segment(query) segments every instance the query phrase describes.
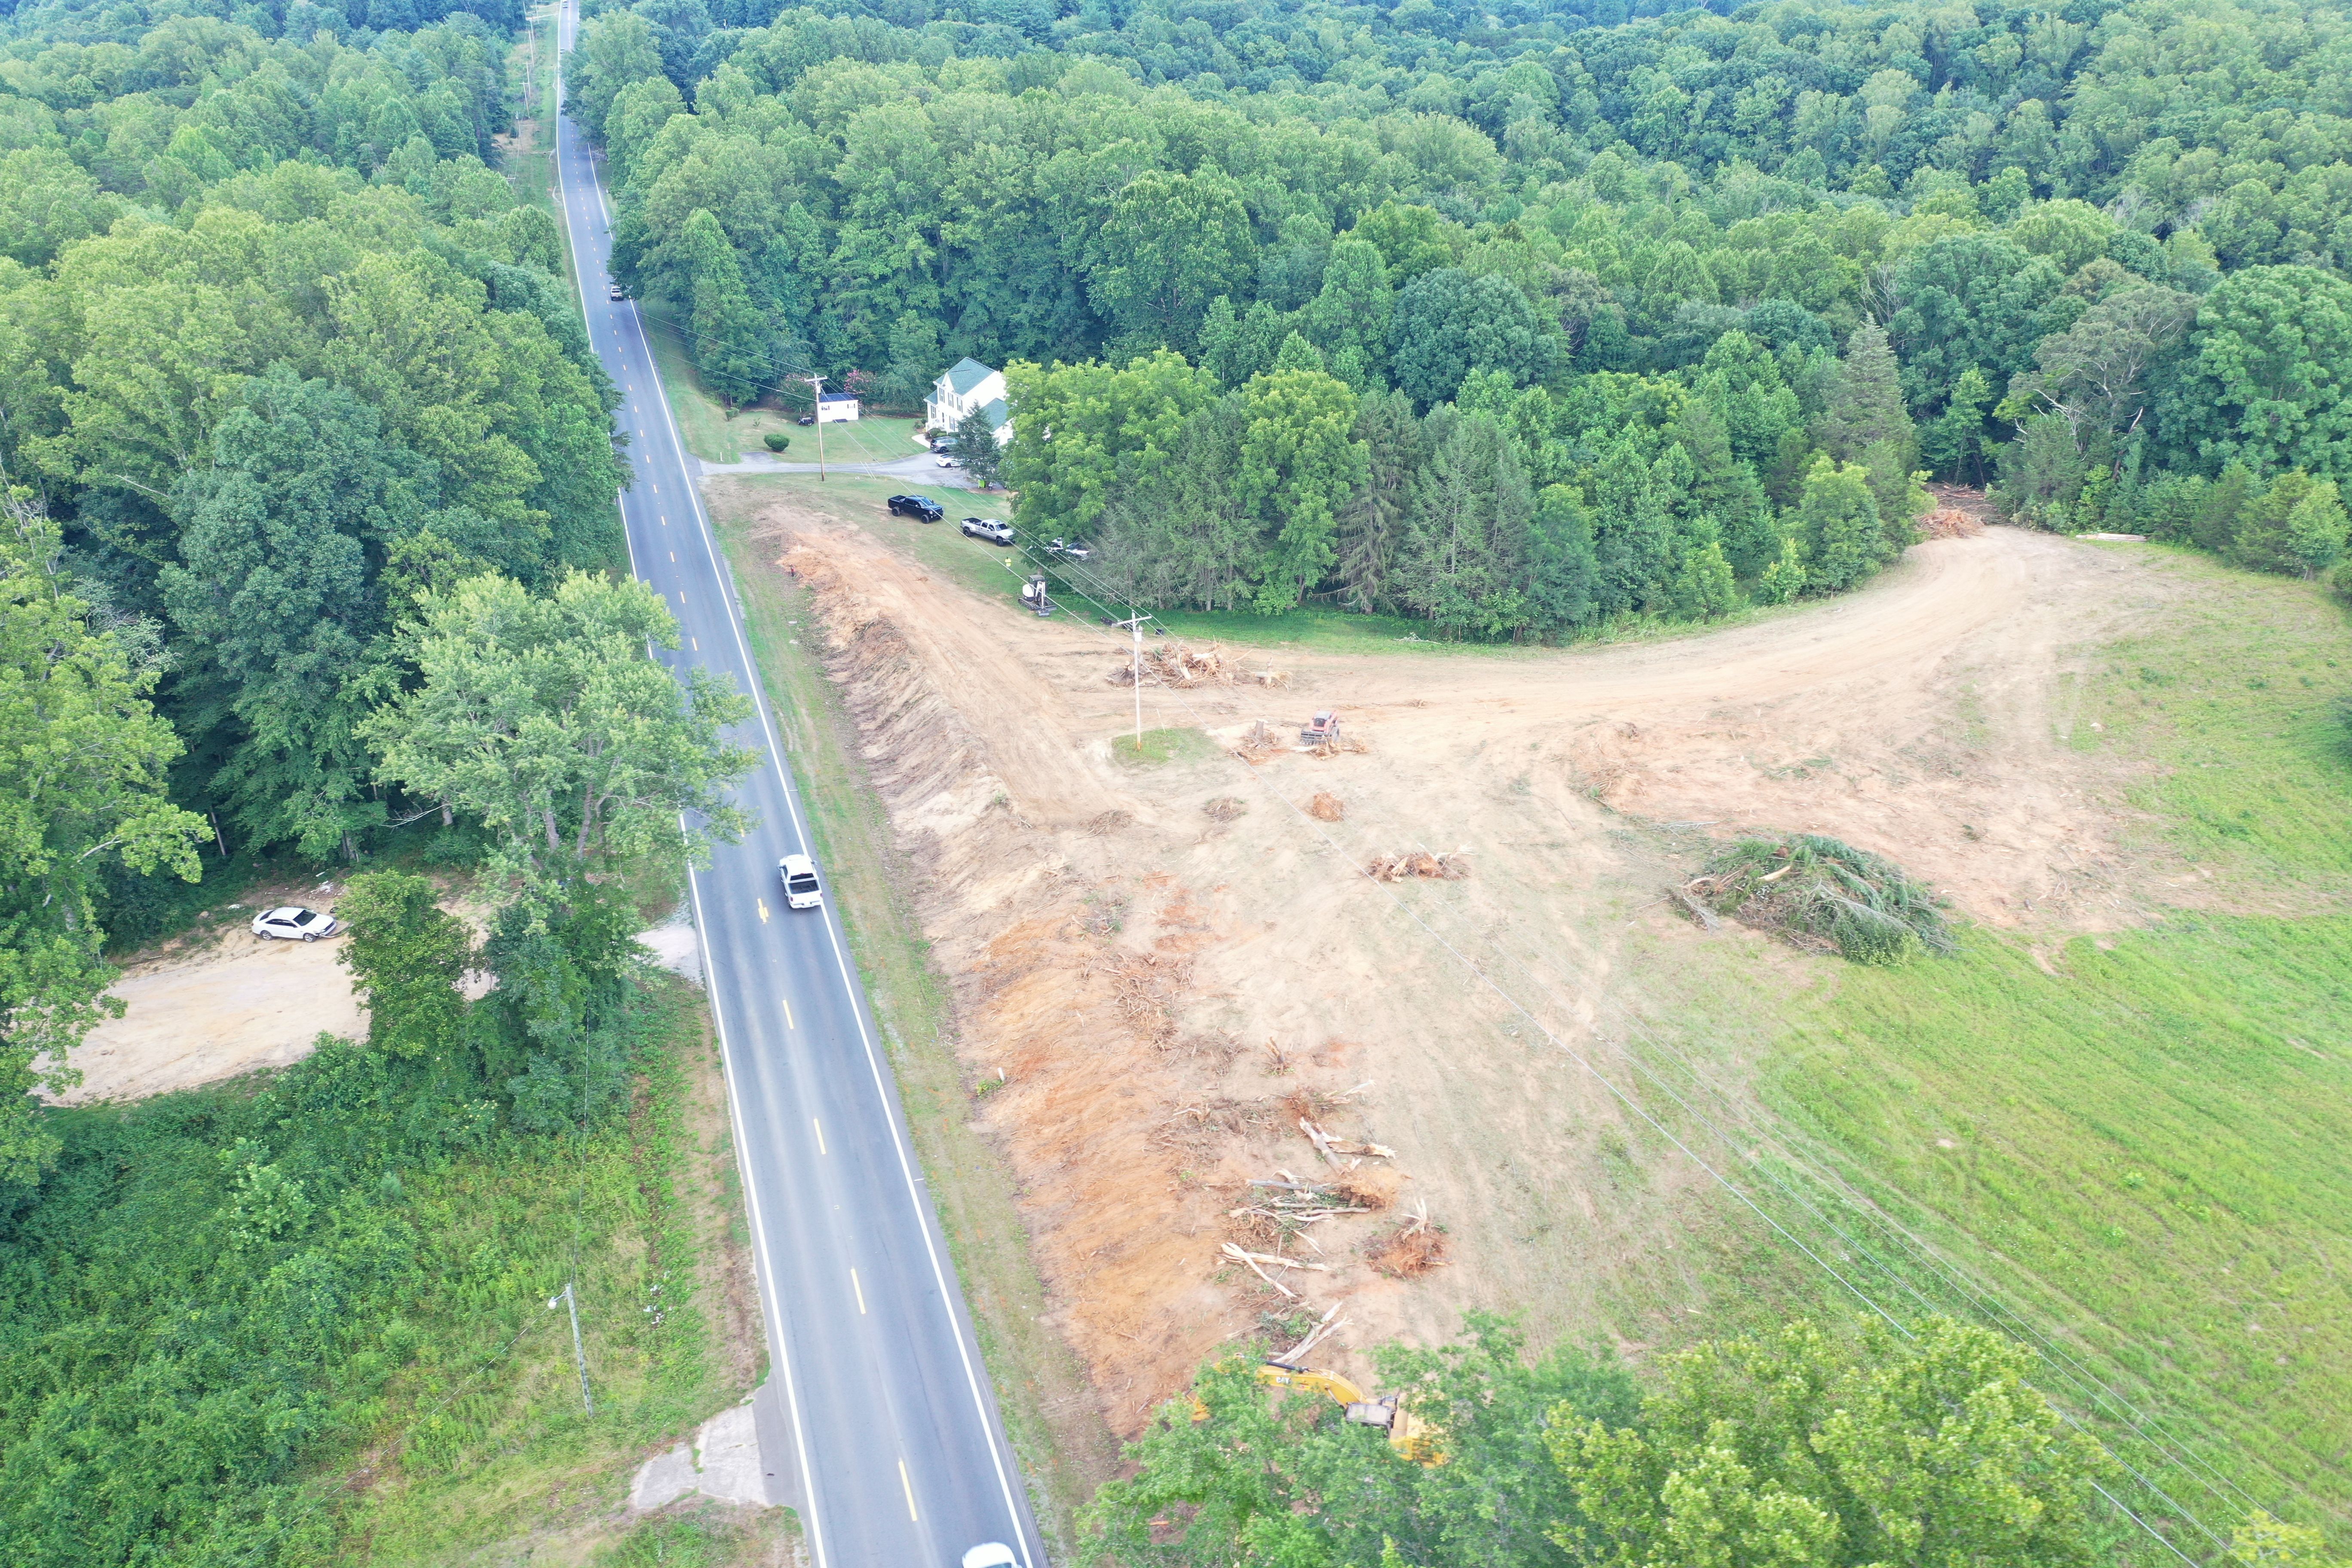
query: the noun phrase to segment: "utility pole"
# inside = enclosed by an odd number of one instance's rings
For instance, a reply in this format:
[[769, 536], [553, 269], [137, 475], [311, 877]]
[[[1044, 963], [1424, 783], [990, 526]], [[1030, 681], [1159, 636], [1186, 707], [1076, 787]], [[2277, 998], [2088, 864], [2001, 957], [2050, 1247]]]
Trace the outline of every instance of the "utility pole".
[[813, 412], [818, 448], [821, 484], [826, 479], [824, 444], [822, 405], [822, 390], [824, 376], [812, 374], [806, 378], [812, 385], [813, 398]]
[[576, 1299], [572, 1282], [568, 1280], [560, 1298], [550, 1299], [548, 1305], [551, 1310], [561, 1301], [569, 1310], [572, 1336], [574, 1343], [575, 1358], [586, 1413], [593, 1417], [594, 1411], [586, 1369], [576, 1306]]
[[1133, 636], [1133, 663], [1132, 668], [1134, 692], [1134, 742], [1138, 758], [1142, 755], [1141, 740], [1140, 703], [1141, 681], [1140, 638], [1142, 623], [1154, 617], [1139, 613], [1129, 619], [1112, 624], [1129, 627]]

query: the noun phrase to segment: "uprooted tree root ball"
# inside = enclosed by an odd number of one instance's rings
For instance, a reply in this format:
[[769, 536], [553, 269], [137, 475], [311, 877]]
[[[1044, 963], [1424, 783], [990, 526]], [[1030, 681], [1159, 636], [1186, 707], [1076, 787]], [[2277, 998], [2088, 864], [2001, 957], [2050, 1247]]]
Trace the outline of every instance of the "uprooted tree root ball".
[[1391, 882], [1409, 879], [1455, 880], [1468, 878], [1472, 874], [1469, 863], [1462, 852], [1433, 856], [1426, 851], [1414, 851], [1396, 856], [1375, 856], [1364, 868], [1364, 874], [1377, 881]]
[[1412, 1279], [1424, 1275], [1445, 1263], [1447, 1248], [1445, 1234], [1423, 1219], [1410, 1219], [1394, 1230], [1370, 1239], [1364, 1249], [1367, 1261], [1377, 1272], [1392, 1278]]
[[1957, 946], [1943, 912], [1947, 902], [1888, 859], [1827, 837], [1799, 834], [1777, 840], [1744, 839], [1713, 858], [1684, 891], [1716, 910], [1759, 929], [1777, 931], [1801, 946], [1834, 950], [1852, 962], [1895, 965], [1925, 953], [1949, 955]]
[[1317, 820], [1328, 823], [1336, 823], [1343, 820], [1345, 816], [1345, 805], [1336, 796], [1327, 792], [1318, 792], [1313, 797], [1307, 808], [1308, 815]]

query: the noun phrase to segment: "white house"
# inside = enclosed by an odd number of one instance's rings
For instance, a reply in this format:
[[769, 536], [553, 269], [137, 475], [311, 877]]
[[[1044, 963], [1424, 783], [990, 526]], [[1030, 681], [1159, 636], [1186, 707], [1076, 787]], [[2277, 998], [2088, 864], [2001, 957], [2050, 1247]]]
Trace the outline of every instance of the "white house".
[[844, 393], [825, 393], [819, 397], [815, 412], [816, 423], [857, 422], [860, 418], [860, 403], [855, 395]]
[[925, 428], [939, 435], [951, 435], [964, 418], [976, 409], [986, 412], [1000, 447], [1011, 440], [1013, 430], [1005, 401], [1006, 389], [1003, 374], [967, 356], [939, 378], [926, 404]]

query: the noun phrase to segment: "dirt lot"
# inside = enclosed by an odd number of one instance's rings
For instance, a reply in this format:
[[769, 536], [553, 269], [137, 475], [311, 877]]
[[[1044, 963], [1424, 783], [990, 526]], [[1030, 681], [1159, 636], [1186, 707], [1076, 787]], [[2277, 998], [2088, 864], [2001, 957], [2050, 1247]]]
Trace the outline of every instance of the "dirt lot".
[[[70, 1058], [84, 1081], [58, 1100], [68, 1104], [144, 1098], [286, 1066], [309, 1055], [320, 1033], [357, 1038], [367, 1029], [367, 1012], [352, 993], [351, 972], [336, 961], [344, 941], [341, 933], [315, 943], [262, 940], [247, 929], [254, 911], [289, 902], [331, 910], [335, 884], [262, 889], [214, 911], [191, 932], [130, 958], [110, 994], [126, 1003], [124, 1016], [97, 1026]], [[699, 951], [694, 929], [680, 916], [638, 935], [656, 965], [699, 984]], [[479, 935], [487, 914], [482, 907], [454, 895], [445, 904]], [[467, 994], [478, 996], [489, 989], [487, 975], [469, 976]]]
[[172, 941], [130, 960], [111, 994], [126, 1003], [125, 1016], [96, 1026], [70, 1058], [84, 1076], [80, 1086], [60, 1098], [67, 1103], [143, 1098], [289, 1064], [308, 1055], [320, 1032], [348, 1036], [365, 1031], [367, 1016], [352, 993], [350, 973], [335, 961], [343, 941], [340, 935], [315, 943], [268, 941], [253, 936], [246, 924], [255, 910], [288, 901], [320, 905], [332, 897], [328, 890], [303, 889], [263, 892], [223, 911], [198, 935]]
[[[1066, 617], [1042, 623], [937, 580], [851, 502], [716, 485], [716, 504], [754, 517], [773, 561], [814, 587], [874, 777], [917, 868], [926, 928], [958, 993], [960, 1037], [983, 1121], [1012, 1159], [1061, 1329], [1090, 1367], [1113, 1429], [1129, 1433], [1223, 1341], [1294, 1332], [1337, 1301], [1348, 1324], [1318, 1360], [1362, 1369], [1349, 1345], [1449, 1335], [1467, 1306], [1524, 1310], [1539, 1340], [1566, 1332], [1641, 1349], [1704, 1300], [1694, 1237], [1675, 1222], [1706, 1176], [1660, 1151], [1576, 1058], [1604, 1058], [1620, 972], [1708, 941], [1660, 907], [1661, 885], [1740, 828], [1821, 830], [1897, 858], [1980, 921], [2084, 929], [2124, 923], [2180, 868], [2128, 859], [2123, 773], [2069, 746], [2071, 672], [2084, 651], [2160, 605], [2172, 588], [2127, 555], [2009, 530], [1926, 544], [1866, 592], [1725, 631], [1560, 654], [1339, 656], [1254, 647], [1230, 662], [1287, 679], [1143, 691], [1147, 728], [1199, 727], [1218, 742], [1196, 758], [1139, 767], [1112, 753], [1132, 714], [1116, 634]], [[1260, 719], [1284, 738], [1327, 706], [1369, 750], [1325, 761], [1284, 748], [1245, 763], [1229, 752]], [[1302, 1226], [1263, 1213], [1285, 1180], [1357, 1184], [1356, 1210]], [[1467, 879], [1381, 884], [1360, 874], [1376, 854], [1464, 852]], [[1739, 931], [1748, 959], [1808, 985], [1832, 971]], [[1299, 1119], [1337, 1139], [1385, 1145], [1394, 1157], [1318, 1155]], [[1286, 1299], [1223, 1247], [1322, 1267], [1265, 1267]], [[1718, 1081], [1739, 1081], [1738, 1051], [1727, 1047]]]

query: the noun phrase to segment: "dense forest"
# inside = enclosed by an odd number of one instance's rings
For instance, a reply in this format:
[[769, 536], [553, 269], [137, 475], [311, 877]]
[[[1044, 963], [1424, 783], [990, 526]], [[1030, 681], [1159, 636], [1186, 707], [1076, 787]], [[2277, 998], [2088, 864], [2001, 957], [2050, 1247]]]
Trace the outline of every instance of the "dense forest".
[[[681, 809], [722, 836], [740, 826], [716, 793], [754, 760], [718, 738], [749, 710], [740, 693], [677, 682], [646, 648], [678, 640], [668, 610], [620, 564], [612, 388], [588, 347], [554, 215], [500, 168], [520, 101], [509, 71], [520, 9], [376, 0], [346, 12], [300, 0], [289, 6], [26, 6], [0, 25], [0, 1557], [30, 1564], [344, 1560], [325, 1464], [380, 1438], [389, 1413], [495, 1348], [466, 1335], [528, 1306], [514, 1280], [562, 1276], [549, 1233], [517, 1218], [616, 1123], [669, 1032], [639, 982], [639, 900], [693, 851]], [[373, 1005], [366, 1040], [331, 1043], [259, 1092], [168, 1097], [133, 1113], [44, 1110], [29, 1091], [72, 1082], [71, 1048], [108, 1009], [109, 942], [196, 914], [177, 889], [224, 904], [271, 854], [280, 873], [381, 854], [410, 823], [409, 859], [467, 869], [491, 909], [486, 941], [436, 908], [436, 885], [407, 870], [361, 871], [335, 897], [354, 988]], [[418, 1464], [434, 1455], [474, 1428], [452, 1417], [424, 1435]], [[468, 968], [497, 976], [490, 997], [469, 1005], [457, 986]]]
[[1457, 637], [1556, 637], [1628, 615], [1695, 617], [1856, 583], [1908, 542], [1926, 499], [1914, 475], [1991, 483], [2004, 513], [2029, 525], [2190, 540], [2258, 569], [2323, 573], [2343, 552], [2352, 343], [2352, 24], [2332, 5], [2186, 0], [2031, 7], [1764, 4], [1629, 20], [1612, 5], [1086, 5], [792, 9], [769, 18], [688, 0], [652, 0], [596, 16], [577, 51], [572, 109], [607, 148], [621, 195], [618, 264], [635, 289], [677, 301], [706, 377], [741, 398], [812, 366], [907, 405], [957, 355], [1012, 365], [1020, 441], [1004, 462], [1024, 522], [1103, 542], [1102, 575], [1141, 600], [1275, 611], [1309, 601], [1423, 617]]

